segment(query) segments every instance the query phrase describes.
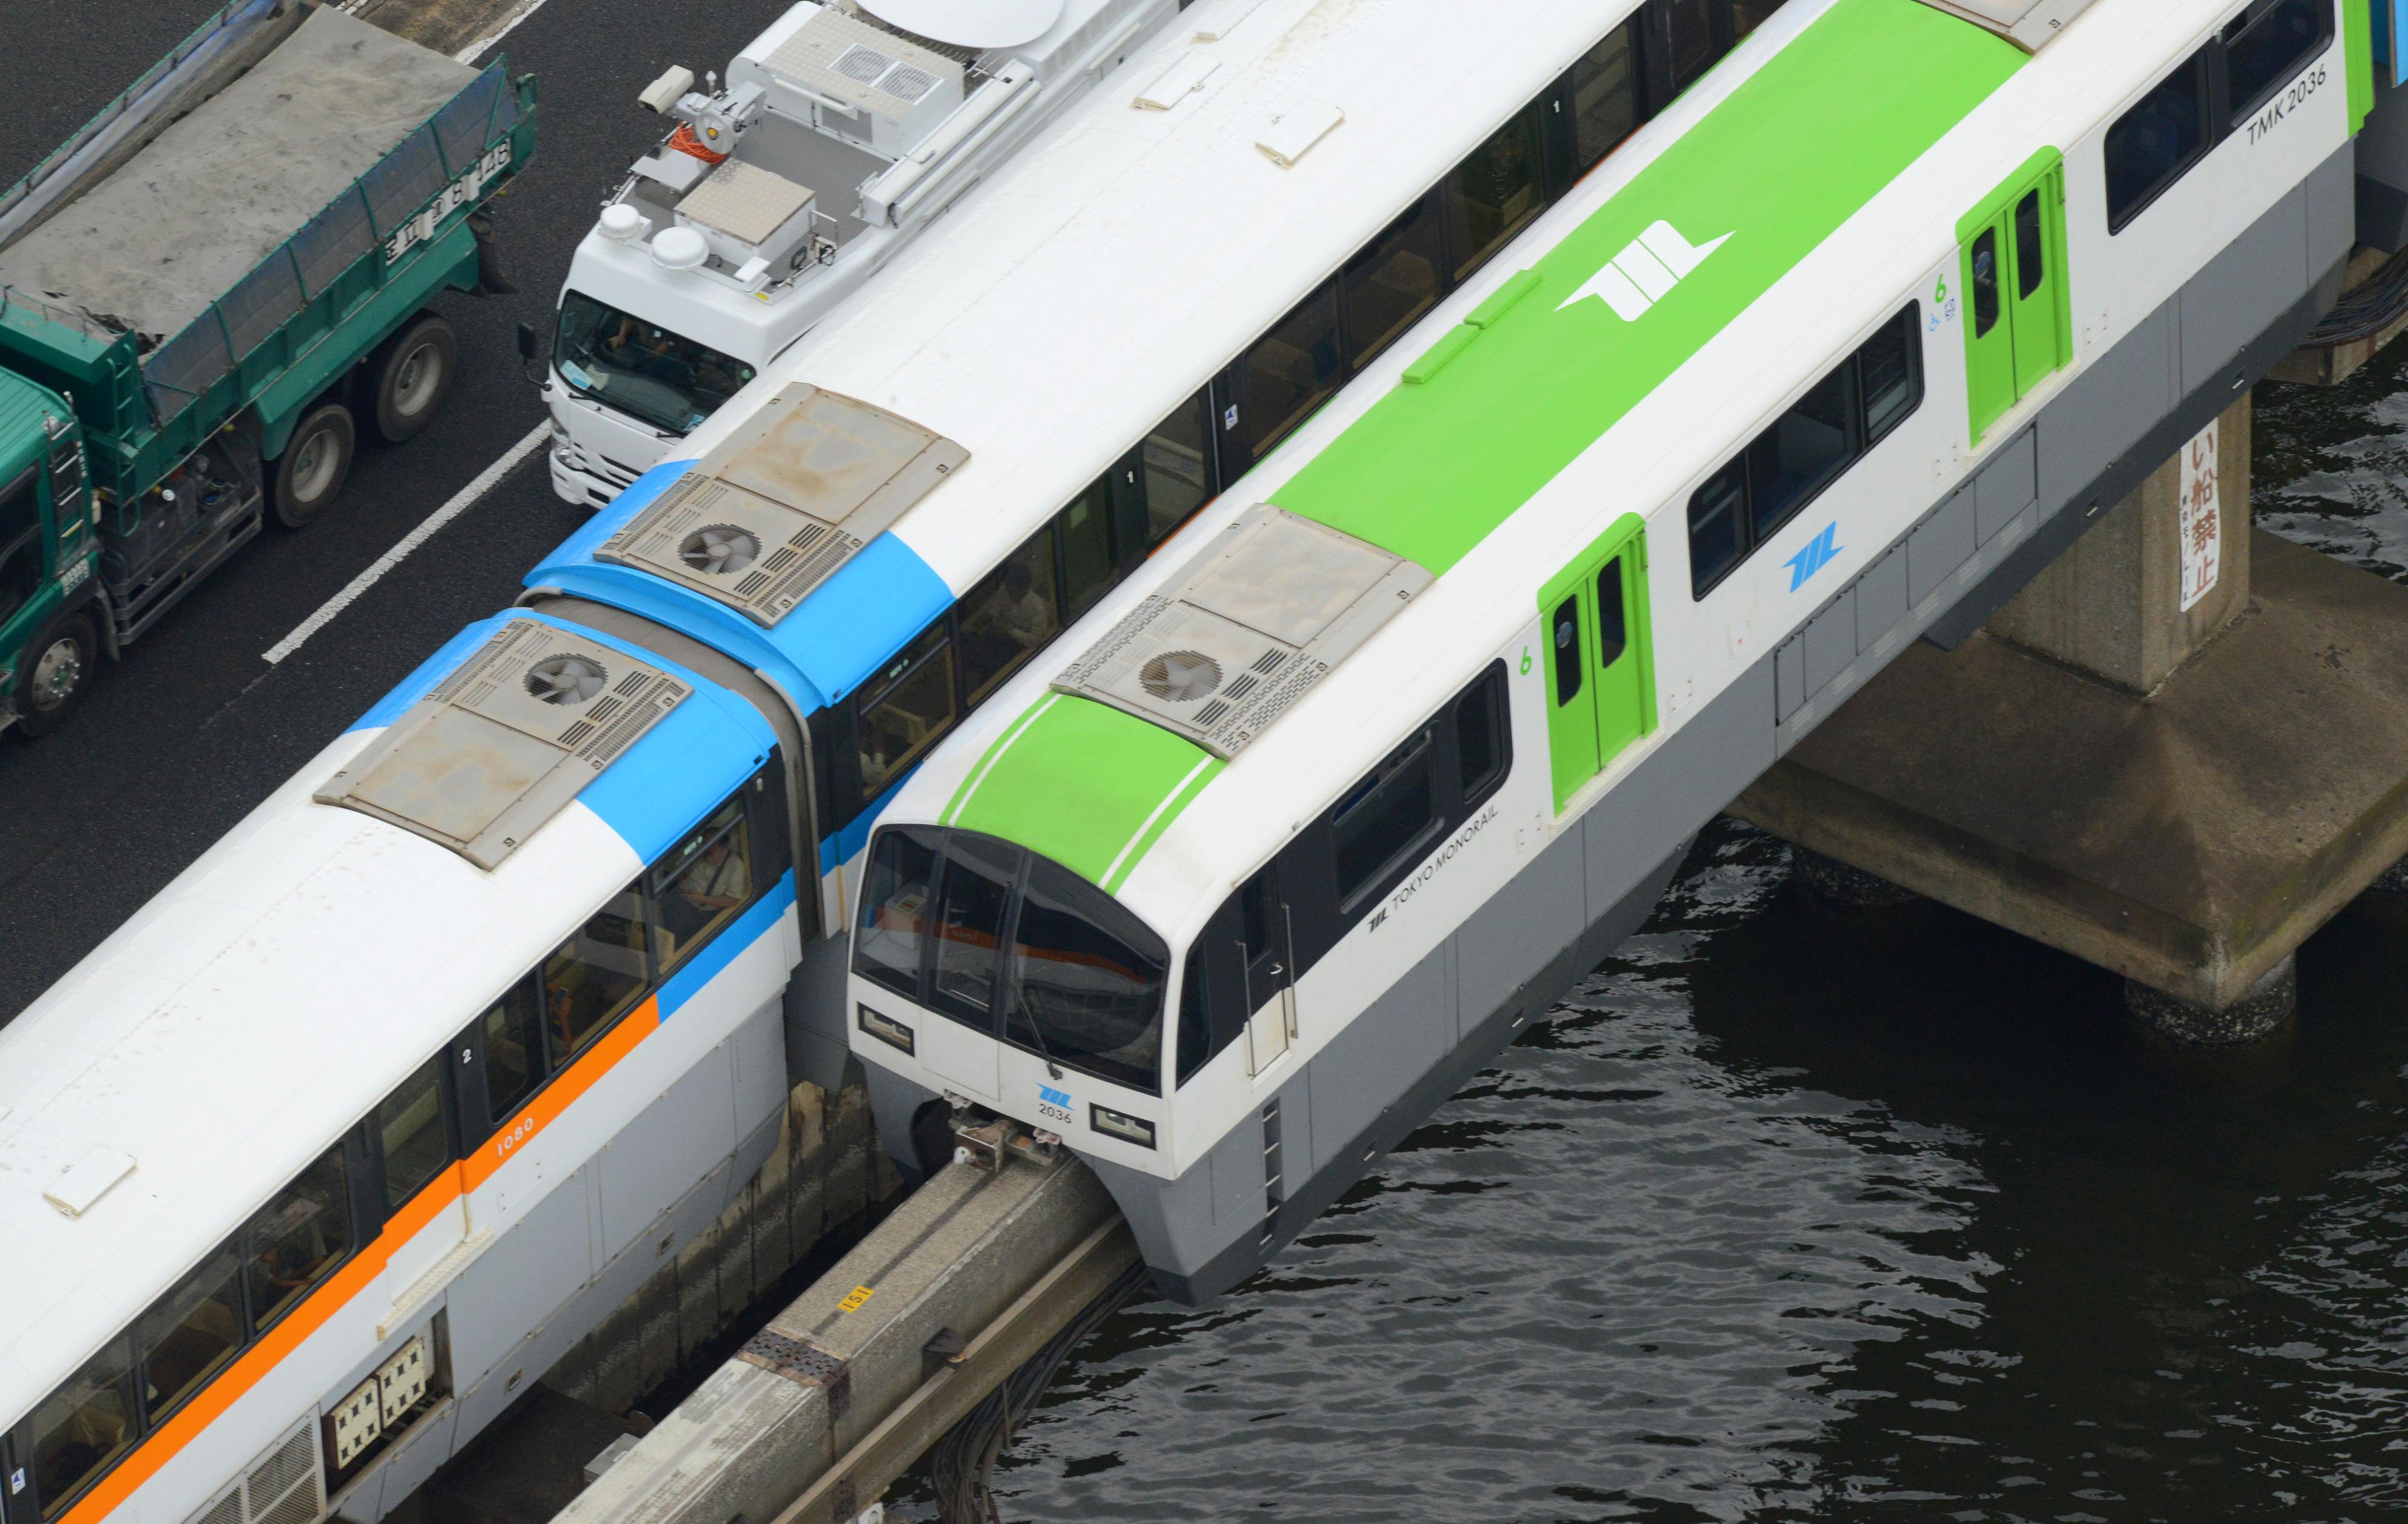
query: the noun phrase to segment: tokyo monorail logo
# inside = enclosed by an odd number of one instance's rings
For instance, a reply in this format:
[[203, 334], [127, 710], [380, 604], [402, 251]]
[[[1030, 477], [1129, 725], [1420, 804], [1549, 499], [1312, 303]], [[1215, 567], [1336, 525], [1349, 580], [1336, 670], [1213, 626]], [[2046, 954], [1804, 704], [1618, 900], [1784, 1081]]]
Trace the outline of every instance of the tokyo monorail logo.
[[1601, 298], [1625, 322], [1636, 322], [1735, 235], [1727, 234], [1696, 247], [1668, 222], [1656, 221], [1560, 305], [1558, 311], [1591, 297]]

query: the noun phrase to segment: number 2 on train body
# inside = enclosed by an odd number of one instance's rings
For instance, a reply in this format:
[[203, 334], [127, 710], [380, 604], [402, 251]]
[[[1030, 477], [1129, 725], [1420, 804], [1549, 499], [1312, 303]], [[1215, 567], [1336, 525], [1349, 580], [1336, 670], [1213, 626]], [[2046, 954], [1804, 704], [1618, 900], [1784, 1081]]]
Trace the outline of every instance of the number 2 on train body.
[[1541, 594], [1552, 780], [1556, 809], [1635, 741], [1655, 729], [1656, 717], [1643, 520], [1629, 514], [1547, 585]]

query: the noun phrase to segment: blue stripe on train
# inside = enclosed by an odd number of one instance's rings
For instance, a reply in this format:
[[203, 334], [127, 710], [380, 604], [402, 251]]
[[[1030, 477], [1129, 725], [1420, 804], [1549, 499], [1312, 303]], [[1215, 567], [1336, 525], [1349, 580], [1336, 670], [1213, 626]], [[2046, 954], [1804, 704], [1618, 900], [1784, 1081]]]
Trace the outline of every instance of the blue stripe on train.
[[842, 699], [872, 677], [912, 638], [951, 606], [955, 595], [943, 578], [903, 541], [889, 532], [877, 536], [769, 633], [776, 645], [803, 670], [826, 703]]
[[768, 627], [689, 588], [640, 570], [595, 561], [594, 552], [692, 467], [692, 462], [669, 462], [646, 473], [529, 573], [524, 584], [601, 602], [664, 624], [768, 676], [807, 713], [842, 699], [870, 678], [910, 639], [953, 603], [953, 591], [908, 544], [888, 532], [875, 538], [773, 627]]
[[555, 619], [521, 612], [494, 617], [468, 626], [376, 705], [351, 730], [388, 725], [441, 682], [509, 618], [526, 619], [577, 634], [577, 638], [653, 663], [693, 685], [694, 693], [581, 790], [578, 798], [647, 862], [660, 856], [766, 762], [775, 735], [752, 705], [679, 664], [607, 635]]
[[488, 639], [505, 616], [498, 615], [469, 625], [437, 649], [349, 727], [347, 732], [387, 726], [462, 663], [472, 650]]
[[641, 474], [545, 558], [547, 563], [574, 559], [589, 559], [592, 553], [696, 464], [694, 459], [667, 461]]
[[824, 839], [819, 843], [820, 872], [823, 876], [834, 872], [838, 866], [862, 851], [878, 819], [917, 770], [917, 763], [904, 772], [891, 787], [835, 836]]
[[665, 1021], [746, 949], [773, 931], [781, 917], [791, 912], [796, 902], [796, 877], [791, 868], [771, 890], [706, 945], [695, 958], [675, 971], [660, 987], [658, 1014]]

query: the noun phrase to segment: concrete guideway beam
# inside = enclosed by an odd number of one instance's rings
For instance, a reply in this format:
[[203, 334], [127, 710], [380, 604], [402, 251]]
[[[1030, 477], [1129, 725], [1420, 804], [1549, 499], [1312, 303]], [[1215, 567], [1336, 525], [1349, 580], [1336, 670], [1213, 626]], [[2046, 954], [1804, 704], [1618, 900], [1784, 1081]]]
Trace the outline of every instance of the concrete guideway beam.
[[[992, 1173], [958, 1162], [931, 1178], [560, 1514], [559, 1524], [724, 1524], [727, 1519], [853, 1520], [923, 1451], [1138, 1262], [1134, 1243], [1092, 1172], [1068, 1156], [1047, 1167], [1014, 1158]], [[958, 1341], [959, 1354], [941, 1358], [928, 1352]]]

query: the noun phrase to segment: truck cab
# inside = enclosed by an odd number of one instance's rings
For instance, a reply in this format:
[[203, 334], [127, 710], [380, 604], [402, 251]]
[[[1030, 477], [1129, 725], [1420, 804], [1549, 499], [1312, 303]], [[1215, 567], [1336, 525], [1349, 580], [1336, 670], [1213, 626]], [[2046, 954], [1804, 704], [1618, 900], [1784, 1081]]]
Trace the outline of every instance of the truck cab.
[[[678, 123], [617, 187], [578, 249], [560, 296], [544, 394], [553, 421], [551, 478], [564, 500], [595, 508], [674, 452], [682, 438], [893, 257], [923, 228], [1157, 32], [1179, 8], [1174, 0], [1034, 0], [1005, 14], [980, 0], [923, 0], [899, 9], [889, 0], [801, 0], [731, 61], [725, 81], [674, 67], [640, 95], [640, 103]], [[937, 36], [882, 21], [881, 9], [896, 10]]]
[[80, 430], [64, 400], [28, 380], [0, 371], [0, 730], [12, 725], [42, 734], [64, 719], [98, 655], [99, 628], [86, 610], [93, 598], [97, 547], [86, 487]]

